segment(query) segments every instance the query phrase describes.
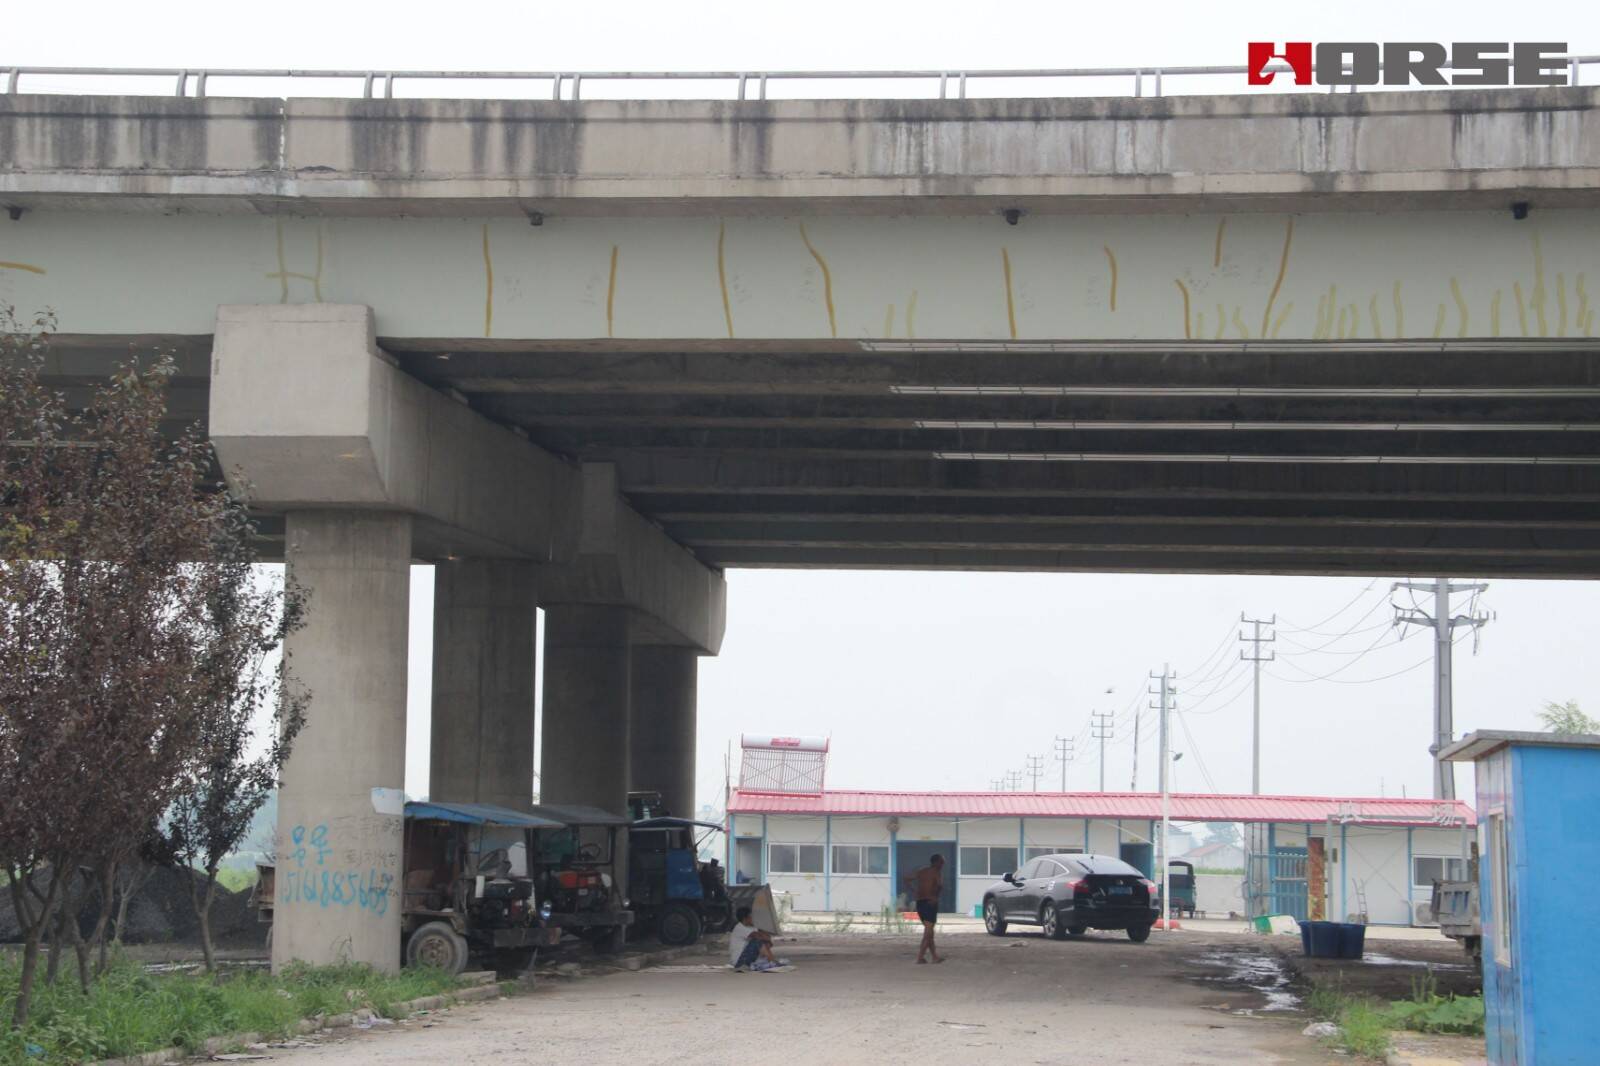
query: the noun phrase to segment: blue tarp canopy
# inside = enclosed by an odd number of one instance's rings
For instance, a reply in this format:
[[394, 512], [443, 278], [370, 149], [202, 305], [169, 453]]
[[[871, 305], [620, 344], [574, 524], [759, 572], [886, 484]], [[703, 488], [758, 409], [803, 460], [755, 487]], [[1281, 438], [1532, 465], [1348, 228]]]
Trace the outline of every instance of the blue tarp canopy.
[[592, 806], [565, 804], [537, 804], [533, 809], [537, 814], [558, 820], [565, 826], [621, 826], [629, 824], [629, 819]]
[[666, 816], [638, 820], [632, 823], [631, 829], [661, 829], [694, 827], [720, 831], [725, 831], [725, 827], [719, 824], [702, 821]]
[[487, 825], [531, 829], [565, 829], [566, 823], [547, 818], [489, 804], [458, 803], [408, 802], [405, 806], [405, 817], [448, 821], [474, 825]]

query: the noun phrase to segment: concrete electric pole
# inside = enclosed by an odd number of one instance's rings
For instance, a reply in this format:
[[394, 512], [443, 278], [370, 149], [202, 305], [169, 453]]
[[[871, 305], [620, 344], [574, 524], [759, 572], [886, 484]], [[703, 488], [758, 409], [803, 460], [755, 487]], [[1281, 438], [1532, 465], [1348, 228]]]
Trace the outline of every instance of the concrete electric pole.
[[1007, 790], [1014, 791], [1019, 790], [1022, 773], [1019, 771], [1008, 771], [1006, 774], [1006, 784]]
[[1112, 736], [1114, 725], [1114, 714], [1110, 712], [1097, 712], [1091, 712], [1091, 728], [1093, 737], [1099, 741], [1099, 791], [1105, 792], [1105, 763], [1106, 743]]
[[1132, 764], [1132, 774], [1130, 790], [1134, 792], [1138, 792], [1138, 759], [1140, 743], [1140, 721], [1143, 712], [1135, 713], [1134, 720], [1133, 753]]
[[1418, 608], [1397, 608], [1395, 624], [1413, 624], [1433, 627], [1435, 635], [1434, 705], [1434, 738], [1429, 750], [1434, 762], [1434, 798], [1444, 800], [1455, 799], [1454, 765], [1439, 762], [1438, 752], [1453, 741], [1453, 699], [1452, 668], [1453, 630], [1462, 624], [1477, 630], [1493, 618], [1490, 614], [1477, 612], [1467, 615], [1451, 615], [1450, 595], [1460, 592], [1480, 592], [1489, 588], [1486, 583], [1452, 585], [1447, 578], [1440, 577], [1430, 583], [1416, 582], [1395, 582], [1391, 590], [1431, 591], [1435, 597], [1432, 615]]
[[1065, 793], [1067, 782], [1067, 765], [1075, 758], [1075, 738], [1065, 738], [1057, 736], [1055, 740], [1056, 751], [1055, 758], [1061, 765], [1061, 791]]
[[1158, 853], [1160, 873], [1162, 916], [1162, 929], [1170, 929], [1170, 881], [1168, 861], [1170, 814], [1169, 767], [1170, 762], [1168, 721], [1175, 690], [1172, 683], [1175, 679], [1169, 664], [1164, 664], [1161, 674], [1149, 676], [1159, 679], [1159, 687], [1154, 692], [1160, 697], [1154, 706], [1159, 710], [1159, 778], [1161, 797], [1161, 829]]
[[1275, 642], [1275, 634], [1263, 638], [1262, 625], [1275, 625], [1275, 614], [1268, 620], [1250, 619], [1241, 612], [1241, 623], [1254, 625], [1253, 637], [1240, 634], [1239, 641], [1253, 643], [1252, 653], [1247, 656], [1242, 648], [1240, 654], [1241, 660], [1253, 662], [1253, 723], [1252, 746], [1252, 794], [1259, 795], [1261, 790], [1261, 663], [1275, 660], [1275, 651], [1262, 657], [1261, 644]]
[[1026, 758], [1027, 766], [1027, 772], [1031, 779], [1032, 785], [1031, 790], [1036, 793], [1038, 789], [1038, 783], [1045, 757], [1041, 755], [1031, 755]]

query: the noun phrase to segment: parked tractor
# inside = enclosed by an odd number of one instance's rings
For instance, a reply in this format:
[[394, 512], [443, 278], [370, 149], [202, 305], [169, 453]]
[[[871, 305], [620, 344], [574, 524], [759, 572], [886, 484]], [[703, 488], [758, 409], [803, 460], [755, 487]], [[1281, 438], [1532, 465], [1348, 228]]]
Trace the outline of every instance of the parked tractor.
[[[406, 803], [401, 860], [402, 958], [406, 965], [430, 965], [454, 974], [464, 971], [472, 959], [497, 970], [523, 971], [531, 966], [539, 948], [558, 944], [562, 930], [550, 920], [551, 903], [536, 889], [537, 871], [530, 864], [537, 833], [567, 830], [560, 821], [484, 804]], [[280, 887], [275, 866], [263, 864], [253, 898], [261, 921], [271, 921], [276, 903], [294, 903], [301, 892], [317, 892], [317, 870], [289, 871]]]
[[694, 944], [703, 934], [725, 932], [731, 928], [733, 908], [717, 867], [699, 863], [696, 831], [722, 832], [717, 824], [659, 815], [635, 821], [629, 831], [629, 900], [641, 931], [653, 930], [661, 943], [674, 946]]
[[532, 808], [534, 815], [560, 824], [558, 829], [540, 831], [537, 838], [536, 869], [541, 898], [549, 903], [548, 923], [593, 945], [599, 951], [615, 951], [621, 948], [636, 917], [628, 908], [617, 875], [618, 859], [627, 855], [619, 852], [619, 832], [628, 826], [629, 819], [592, 807], [572, 805], [543, 805]]

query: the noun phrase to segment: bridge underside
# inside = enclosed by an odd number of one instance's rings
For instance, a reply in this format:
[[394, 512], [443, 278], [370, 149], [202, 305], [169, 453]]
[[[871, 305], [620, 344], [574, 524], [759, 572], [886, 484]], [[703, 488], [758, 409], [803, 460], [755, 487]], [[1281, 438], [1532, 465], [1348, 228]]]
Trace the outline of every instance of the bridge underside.
[[[885, 342], [584, 342], [379, 338], [407, 372], [572, 461], [615, 463], [619, 488], [639, 511], [712, 566], [1323, 574], [1467, 573], [1504, 576], [1586, 578], [1600, 575], [1600, 346], [1592, 341], [1327, 342], [1271, 345], [1212, 342], [1150, 344]], [[81, 388], [135, 346], [175, 349], [183, 367], [173, 389], [175, 418], [205, 418], [210, 337], [66, 338], [57, 351], [56, 381]]]

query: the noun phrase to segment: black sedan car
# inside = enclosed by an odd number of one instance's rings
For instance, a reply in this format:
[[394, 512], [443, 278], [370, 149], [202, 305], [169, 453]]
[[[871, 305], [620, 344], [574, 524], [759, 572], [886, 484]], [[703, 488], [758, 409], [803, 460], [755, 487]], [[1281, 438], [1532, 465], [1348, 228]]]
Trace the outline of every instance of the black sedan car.
[[1132, 866], [1114, 857], [1089, 854], [1054, 854], [1036, 857], [984, 890], [983, 913], [988, 933], [1002, 936], [1012, 924], [1039, 926], [1046, 936], [1057, 939], [1081, 935], [1088, 929], [1125, 930], [1130, 940], [1144, 943], [1159, 915], [1159, 887]]

